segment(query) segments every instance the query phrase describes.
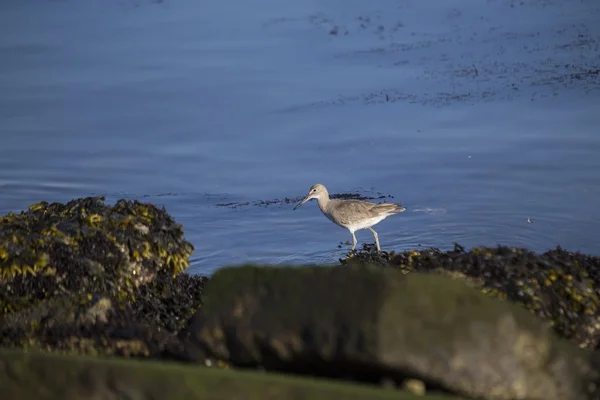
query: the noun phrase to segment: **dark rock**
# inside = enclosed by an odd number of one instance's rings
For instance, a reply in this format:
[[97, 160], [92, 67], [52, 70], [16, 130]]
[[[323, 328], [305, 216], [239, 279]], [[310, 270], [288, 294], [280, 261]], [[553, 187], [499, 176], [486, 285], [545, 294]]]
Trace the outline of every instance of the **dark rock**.
[[379, 384], [383, 378], [401, 383], [417, 380], [424, 383], [428, 392], [437, 390], [486, 399], [593, 399], [597, 377], [591, 361], [593, 354], [555, 337], [552, 331], [522, 307], [487, 296], [457, 280], [434, 274], [404, 274], [398, 271], [373, 267], [343, 268], [339, 267], [279, 268], [245, 266], [218, 270], [208, 283], [204, 306], [195, 316], [188, 331], [179, 335], [202, 353], [238, 366], [337, 378], [346, 378]]
[[399, 269], [405, 273], [418, 272], [438, 273], [461, 279], [491, 296], [516, 302], [551, 324], [557, 334], [572, 341], [579, 346], [594, 349], [600, 344], [600, 257], [586, 255], [579, 253], [566, 251], [559, 247], [540, 255], [525, 249], [500, 246], [495, 248], [481, 247], [468, 251], [456, 244], [454, 249], [446, 252], [436, 249], [413, 250], [400, 253], [377, 253], [373, 247], [367, 246], [349, 258], [340, 261], [345, 265], [355, 265], [374, 264], [384, 267]]
[[182, 342], [175, 336], [184, 326], [201, 304], [203, 283], [207, 278], [183, 274], [173, 278], [162, 276], [138, 289], [135, 301], [117, 306], [114, 299], [100, 297], [95, 301], [83, 306], [74, 302], [73, 298], [66, 296], [58, 297], [40, 302], [20, 311], [6, 315], [0, 321], [0, 346], [9, 347], [35, 348], [47, 351], [74, 354], [97, 355], [114, 355], [124, 357], [140, 357], [167, 360], [190, 361], [190, 357]]

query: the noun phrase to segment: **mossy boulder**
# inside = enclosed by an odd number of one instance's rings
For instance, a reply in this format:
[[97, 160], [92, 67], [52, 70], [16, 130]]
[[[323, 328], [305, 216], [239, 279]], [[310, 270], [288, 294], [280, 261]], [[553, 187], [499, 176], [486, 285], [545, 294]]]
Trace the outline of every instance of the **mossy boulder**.
[[174, 358], [184, 357], [180, 343], [174, 335], [182, 328], [200, 305], [204, 278], [181, 274], [188, 266], [193, 247], [184, 237], [183, 230], [164, 209], [136, 201], [118, 200], [114, 206], [105, 206], [102, 196], [71, 200], [66, 204], [44, 202], [30, 206], [28, 211], [0, 216], [0, 345], [84, 354], [117, 354], [127, 356]]
[[596, 349], [600, 343], [600, 257], [567, 251], [559, 247], [541, 254], [526, 249], [503, 246], [493, 247], [477, 247], [468, 251], [456, 244], [454, 249], [450, 251], [435, 249], [414, 250], [397, 253], [377, 253], [371, 246], [364, 246], [362, 250], [341, 261], [343, 265], [352, 266], [371, 264], [376, 264], [382, 267], [398, 269], [406, 273], [415, 272], [426, 272], [446, 275], [466, 282], [478, 288], [487, 295], [517, 303], [549, 323], [557, 334], [584, 348]]
[[410, 378], [425, 382], [428, 391], [444, 391], [471, 397], [490, 399], [549, 399], [564, 400], [593, 398], [597, 376], [592, 363], [593, 354], [556, 337], [548, 327], [520, 306], [492, 298], [458, 280], [434, 274], [404, 274], [399, 271], [374, 267], [265, 267], [246, 266], [218, 270], [206, 285], [204, 306], [197, 312], [188, 331], [181, 334], [199, 358], [210, 357], [224, 360], [236, 366], [375, 382], [388, 378], [400, 384]]
[[0, 392], [3, 399], [35, 400], [134, 399], [161, 399], [178, 400], [201, 399], [250, 399], [273, 400], [289, 399], [324, 400], [337, 399], [360, 400], [460, 400], [459, 398], [440, 396], [419, 396], [404, 392], [349, 383], [344, 384], [313, 379], [255, 372], [235, 371], [194, 366], [184, 366], [173, 363], [138, 362], [130, 360], [115, 360], [73, 356], [69, 357], [0, 349]]

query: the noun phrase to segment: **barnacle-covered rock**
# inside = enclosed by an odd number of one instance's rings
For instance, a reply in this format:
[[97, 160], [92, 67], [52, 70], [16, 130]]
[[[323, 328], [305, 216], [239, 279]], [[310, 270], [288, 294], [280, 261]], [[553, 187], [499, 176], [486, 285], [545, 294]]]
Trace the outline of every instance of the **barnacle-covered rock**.
[[596, 348], [600, 341], [600, 257], [565, 251], [559, 247], [546, 253], [540, 254], [521, 248], [501, 246], [495, 247], [478, 247], [468, 251], [457, 244], [452, 251], [442, 251], [438, 249], [413, 250], [400, 253], [377, 253], [373, 248], [366, 246], [354, 255], [340, 261], [346, 265], [356, 265], [368, 263], [388, 267], [397, 268], [408, 273], [414, 271], [440, 273], [464, 280], [490, 296], [519, 303], [538, 316], [548, 321], [560, 336], [570, 339], [581, 347]]
[[136, 201], [119, 200], [113, 207], [105, 206], [103, 197], [89, 197], [62, 204], [39, 203], [31, 206], [28, 211], [0, 217], [0, 346], [31, 348], [81, 354], [112, 354], [131, 356], [180, 359], [183, 355], [181, 344], [175, 335], [201, 304], [205, 277], [179, 274], [188, 267], [193, 246], [183, 238], [183, 229], [163, 209]]

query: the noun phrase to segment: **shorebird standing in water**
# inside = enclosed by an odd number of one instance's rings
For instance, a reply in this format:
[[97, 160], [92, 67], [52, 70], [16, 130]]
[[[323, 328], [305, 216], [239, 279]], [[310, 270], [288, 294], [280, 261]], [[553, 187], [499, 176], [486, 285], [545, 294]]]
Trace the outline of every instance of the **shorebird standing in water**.
[[367, 201], [351, 199], [350, 200], [330, 199], [329, 194], [325, 186], [321, 184], [315, 184], [310, 189], [306, 197], [298, 204], [293, 208], [295, 210], [305, 203], [313, 199], [317, 199], [318, 205], [322, 213], [331, 221], [341, 227], [348, 229], [352, 235], [353, 239], [353, 246], [351, 250], [354, 250], [357, 244], [357, 240], [355, 234], [356, 230], [368, 229], [373, 233], [376, 243], [377, 250], [381, 251], [377, 233], [372, 227], [389, 216], [405, 211], [405, 209], [401, 204], [395, 203], [385, 203], [377, 204]]

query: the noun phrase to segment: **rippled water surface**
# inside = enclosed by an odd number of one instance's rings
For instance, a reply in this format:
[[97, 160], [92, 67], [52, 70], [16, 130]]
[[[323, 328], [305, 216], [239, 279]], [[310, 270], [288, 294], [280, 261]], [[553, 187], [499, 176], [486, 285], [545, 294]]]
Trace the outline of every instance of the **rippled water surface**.
[[[312, 183], [324, 183], [332, 193], [390, 194], [408, 209], [376, 226], [384, 250], [432, 246], [447, 248], [455, 241], [465, 246], [507, 244], [544, 251], [555, 246], [599, 254], [600, 210], [600, 5], [596, 0], [566, 1], [451, 0], [432, 8], [430, 2], [341, 0], [228, 2], [180, 0], [145, 1], [6, 0], [0, 3], [0, 187], [0, 213], [18, 211], [39, 200], [64, 202], [76, 197], [103, 193], [111, 203], [120, 198], [134, 198], [164, 206], [184, 227], [188, 238], [196, 247], [190, 272], [208, 274], [219, 266], [251, 261], [275, 263], [335, 262], [348, 249], [337, 245], [351, 234], [327, 221], [312, 202], [293, 212], [294, 203], [255, 204], [259, 202], [304, 195]], [[369, 231], [358, 231], [358, 241], [373, 241]]]

